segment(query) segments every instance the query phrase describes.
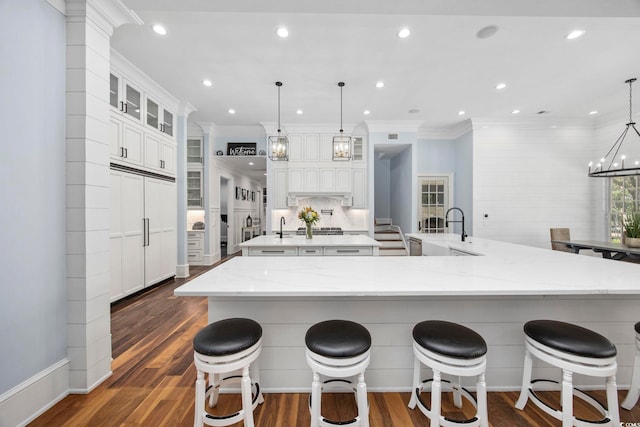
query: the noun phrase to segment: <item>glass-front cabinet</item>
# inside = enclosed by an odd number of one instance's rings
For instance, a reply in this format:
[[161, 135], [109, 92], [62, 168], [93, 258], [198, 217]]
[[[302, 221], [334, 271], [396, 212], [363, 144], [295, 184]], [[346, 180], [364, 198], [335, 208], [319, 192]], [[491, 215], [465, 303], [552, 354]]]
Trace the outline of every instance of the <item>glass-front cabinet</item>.
[[110, 76], [110, 105], [121, 114], [127, 115], [136, 120], [141, 120], [142, 114], [142, 92], [129, 82], [126, 81], [117, 74], [111, 73]]
[[173, 124], [174, 115], [160, 104], [150, 97], [146, 97], [146, 115], [145, 124], [161, 132], [170, 136], [173, 136], [174, 122]]
[[352, 160], [355, 161], [362, 161], [365, 159], [364, 152], [364, 141], [363, 137], [354, 137], [353, 140], [353, 151]]
[[188, 170], [187, 173], [187, 208], [203, 208], [203, 199], [202, 176], [202, 170]]
[[156, 129], [159, 129], [159, 114], [160, 112], [159, 105], [151, 99], [147, 97], [146, 108], [146, 124]]
[[203, 164], [203, 145], [201, 139], [191, 138], [193, 139], [187, 139], [187, 163], [196, 163]]

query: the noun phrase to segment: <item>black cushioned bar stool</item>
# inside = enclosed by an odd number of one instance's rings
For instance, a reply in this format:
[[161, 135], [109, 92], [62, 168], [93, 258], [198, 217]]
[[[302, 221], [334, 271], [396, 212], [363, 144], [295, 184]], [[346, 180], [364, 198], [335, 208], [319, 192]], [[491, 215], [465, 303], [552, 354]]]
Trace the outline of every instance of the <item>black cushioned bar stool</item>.
[[635, 342], [636, 348], [630, 388], [624, 400], [621, 405], [624, 409], [631, 410], [636, 404], [640, 395], [640, 321], [634, 325], [635, 333]]
[[[227, 426], [243, 420], [245, 427], [254, 427], [253, 411], [258, 404], [264, 401], [259, 384], [259, 372], [257, 359], [261, 351], [262, 328], [258, 323], [250, 319], [238, 318], [231, 318], [214, 322], [201, 329], [196, 335], [193, 341], [195, 366], [197, 371], [194, 427], [201, 427], [205, 424], [212, 426]], [[213, 407], [217, 404], [220, 387], [240, 382], [242, 407], [237, 413], [225, 415], [213, 415], [207, 412], [204, 406], [207, 399], [209, 407]], [[207, 373], [209, 377], [208, 387], [205, 377]]]
[[[365, 327], [355, 322], [344, 320], [329, 320], [315, 324], [308, 329], [305, 338], [307, 362], [313, 373], [313, 379], [310, 399], [311, 427], [343, 425], [347, 425], [369, 427], [367, 391], [364, 374], [370, 360], [371, 335]], [[321, 394], [325, 386], [342, 386], [346, 385], [353, 389], [354, 382], [356, 382], [355, 392], [358, 414], [354, 419], [346, 421], [334, 421], [324, 418], [321, 413]]]
[[[533, 320], [524, 324], [525, 342], [525, 352], [523, 378], [521, 392], [515, 407], [522, 410], [529, 399], [548, 414], [561, 421], [563, 427], [591, 425], [619, 427], [620, 423], [615, 375], [617, 370], [616, 355], [616, 348], [607, 338], [593, 331], [577, 325], [553, 320]], [[561, 410], [557, 410], [549, 406], [536, 395], [534, 383], [558, 383], [550, 380], [532, 380], [532, 360], [533, 356], [551, 365], [562, 369]], [[606, 391], [608, 410], [595, 399], [573, 387], [573, 373], [606, 378]], [[573, 414], [573, 399], [574, 395], [592, 406], [601, 413], [603, 419], [593, 422], [575, 418]]]
[[[444, 321], [430, 320], [417, 323], [413, 329], [414, 366], [412, 394], [408, 407], [413, 409], [417, 406], [430, 420], [430, 427], [463, 425], [470, 427], [489, 427], [485, 375], [487, 346], [483, 338], [476, 332], [460, 324]], [[453, 392], [453, 400], [456, 407], [461, 408], [463, 396], [475, 406], [477, 412], [474, 418], [467, 420], [454, 420], [444, 417], [441, 413], [441, 388]], [[461, 386], [461, 377], [477, 376], [476, 389], [477, 400], [465, 389]], [[427, 407], [420, 397], [424, 387], [431, 384], [431, 407]], [[422, 364], [431, 369], [434, 375], [431, 379], [421, 380], [421, 368]], [[454, 382], [442, 379], [442, 373], [454, 377]]]

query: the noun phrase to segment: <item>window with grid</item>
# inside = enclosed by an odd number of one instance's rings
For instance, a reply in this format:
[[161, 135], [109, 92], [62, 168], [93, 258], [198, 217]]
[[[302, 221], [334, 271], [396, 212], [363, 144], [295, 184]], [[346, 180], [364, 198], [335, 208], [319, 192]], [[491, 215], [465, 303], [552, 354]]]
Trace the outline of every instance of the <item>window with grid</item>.
[[424, 176], [419, 178], [418, 186], [419, 190], [419, 231], [425, 233], [445, 233], [445, 214], [448, 208], [449, 198], [449, 178], [445, 176]]
[[612, 242], [620, 242], [622, 235], [624, 218], [626, 214], [636, 211], [640, 211], [640, 176], [628, 176], [624, 177], [615, 177], [610, 179], [610, 238]]

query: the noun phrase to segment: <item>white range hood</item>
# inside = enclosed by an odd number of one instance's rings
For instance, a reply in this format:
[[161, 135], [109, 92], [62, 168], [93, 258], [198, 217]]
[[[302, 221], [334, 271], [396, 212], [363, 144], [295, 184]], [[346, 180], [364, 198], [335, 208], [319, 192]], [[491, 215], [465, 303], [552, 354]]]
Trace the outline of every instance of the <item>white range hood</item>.
[[303, 199], [316, 198], [327, 198], [336, 200], [340, 202], [341, 206], [349, 207], [352, 206], [353, 198], [351, 193], [322, 192], [289, 192], [287, 200], [288, 202], [288, 206], [300, 206], [299, 201]]

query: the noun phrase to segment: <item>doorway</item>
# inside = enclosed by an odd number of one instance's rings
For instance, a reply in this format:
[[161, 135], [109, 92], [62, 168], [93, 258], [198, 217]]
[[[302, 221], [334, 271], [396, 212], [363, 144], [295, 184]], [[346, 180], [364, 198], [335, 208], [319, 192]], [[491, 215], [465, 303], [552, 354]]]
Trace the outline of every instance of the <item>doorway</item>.
[[219, 229], [220, 237], [220, 248], [221, 260], [227, 256], [229, 228], [228, 209], [229, 211], [229, 179], [220, 175], [220, 231]]

